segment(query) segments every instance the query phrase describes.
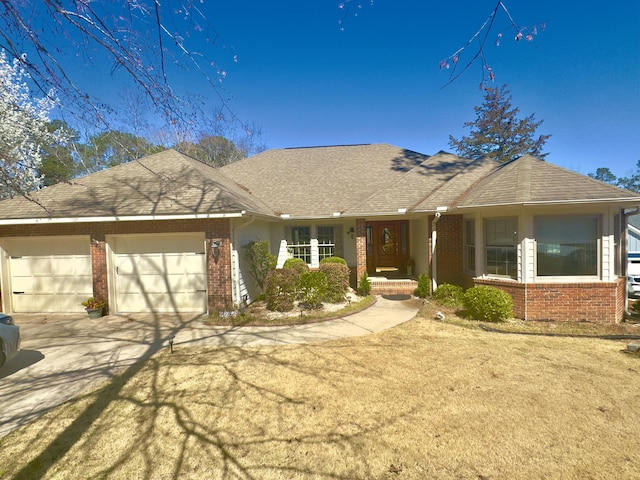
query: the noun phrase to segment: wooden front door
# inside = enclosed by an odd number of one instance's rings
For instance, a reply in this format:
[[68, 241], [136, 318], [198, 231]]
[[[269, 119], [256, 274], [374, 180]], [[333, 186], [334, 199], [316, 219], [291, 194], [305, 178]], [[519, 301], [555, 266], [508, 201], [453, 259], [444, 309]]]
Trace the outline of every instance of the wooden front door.
[[368, 272], [371, 276], [385, 272], [404, 274], [409, 254], [408, 221], [403, 220], [399, 221], [390, 221], [372, 222], [367, 225], [367, 262]]

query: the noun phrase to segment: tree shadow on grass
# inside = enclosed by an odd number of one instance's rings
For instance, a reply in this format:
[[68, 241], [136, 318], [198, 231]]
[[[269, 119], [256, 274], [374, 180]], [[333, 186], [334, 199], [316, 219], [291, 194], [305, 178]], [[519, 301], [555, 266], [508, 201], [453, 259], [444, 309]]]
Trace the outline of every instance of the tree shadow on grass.
[[[22, 465], [12, 478], [35, 479], [47, 477], [61, 468], [77, 469], [77, 475], [104, 478], [135, 473], [137, 478], [188, 478], [214, 476], [224, 478], [264, 478], [269, 475], [289, 477], [313, 475], [319, 478], [351, 478], [378, 475], [369, 465], [362, 437], [370, 437], [390, 421], [335, 417], [330, 404], [351, 401], [340, 394], [346, 388], [341, 377], [357, 373], [362, 382], [373, 381], [393, 389], [394, 380], [370, 369], [365, 360], [354, 357], [343, 345], [331, 343], [312, 346], [242, 348], [231, 346], [220, 348], [191, 348], [178, 343], [173, 354], [161, 340], [150, 345], [142, 361], [135, 363], [104, 385], [61, 408], [59, 415], [47, 416], [41, 432], [54, 431], [53, 438], [41, 447], [29, 445], [37, 454], [27, 463]], [[319, 449], [335, 452], [337, 465], [317, 463], [309, 454]], [[395, 420], [410, 414], [413, 407], [393, 413]], [[66, 417], [68, 424], [56, 426], [58, 416]], [[258, 452], [273, 452], [267, 458]]]

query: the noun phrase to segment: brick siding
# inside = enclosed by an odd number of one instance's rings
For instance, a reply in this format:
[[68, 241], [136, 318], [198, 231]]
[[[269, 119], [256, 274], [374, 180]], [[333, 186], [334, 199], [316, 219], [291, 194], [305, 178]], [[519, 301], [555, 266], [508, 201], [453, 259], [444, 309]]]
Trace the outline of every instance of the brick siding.
[[608, 323], [617, 323], [623, 319], [625, 311], [625, 303], [626, 286], [625, 279], [621, 278], [614, 282], [572, 283], [547, 283], [523, 284], [505, 280], [496, 279], [476, 278], [474, 284], [492, 286], [502, 289], [512, 296], [514, 303], [514, 316], [528, 320], [579, 321], [592, 321]]
[[[463, 217], [460, 215], [443, 215], [436, 224], [437, 237], [436, 244], [437, 268], [437, 275], [436, 277], [438, 284], [445, 283], [460, 285], [464, 285], [463, 264]], [[433, 217], [430, 217], [430, 225], [432, 225]]]

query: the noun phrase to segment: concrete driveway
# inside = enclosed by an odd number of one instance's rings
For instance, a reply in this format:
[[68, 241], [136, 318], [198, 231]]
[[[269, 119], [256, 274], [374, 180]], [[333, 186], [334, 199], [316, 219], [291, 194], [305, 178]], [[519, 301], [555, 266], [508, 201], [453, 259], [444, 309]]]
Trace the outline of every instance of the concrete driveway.
[[94, 320], [88, 319], [85, 313], [72, 315], [50, 314], [17, 314], [13, 316], [21, 331], [22, 341], [21, 352], [0, 371], [0, 437], [29, 422], [50, 409], [72, 398], [141, 360], [168, 346], [171, 338], [176, 349], [192, 345], [208, 345], [212, 347], [278, 345], [317, 342], [352, 336], [363, 335], [392, 327], [413, 318], [421, 305], [419, 300], [394, 301], [378, 297], [377, 302], [365, 311], [347, 317], [308, 325], [273, 327], [210, 327], [203, 324], [202, 315], [157, 315], [109, 316]]

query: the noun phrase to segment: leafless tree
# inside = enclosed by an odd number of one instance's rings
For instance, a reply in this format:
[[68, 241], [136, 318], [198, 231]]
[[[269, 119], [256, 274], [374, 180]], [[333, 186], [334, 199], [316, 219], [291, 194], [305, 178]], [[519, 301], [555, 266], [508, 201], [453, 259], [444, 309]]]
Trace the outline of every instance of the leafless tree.
[[[177, 123], [187, 120], [192, 111], [193, 99], [186, 100], [177, 93], [170, 82], [179, 68], [198, 72], [218, 96], [222, 107], [228, 110], [226, 94], [220, 82], [227, 73], [218, 63], [233, 63], [236, 59], [233, 50], [226, 47], [217, 32], [207, 20], [195, 2], [187, 1], [183, 2], [151, 0], [113, 0], [105, 3], [86, 0], [0, 0], [0, 45], [11, 57], [19, 59], [33, 81], [42, 92], [56, 91], [66, 111], [74, 112], [92, 123], [106, 125], [110, 109], [105, 99], [92, 96], [85, 85], [84, 72], [69, 67], [69, 60], [81, 58], [88, 67], [110, 66], [110, 72], [115, 82], [125, 78], [141, 91], [168, 123]], [[195, 37], [205, 42], [206, 51], [192, 49]], [[235, 116], [229, 108], [227, 116]]]

